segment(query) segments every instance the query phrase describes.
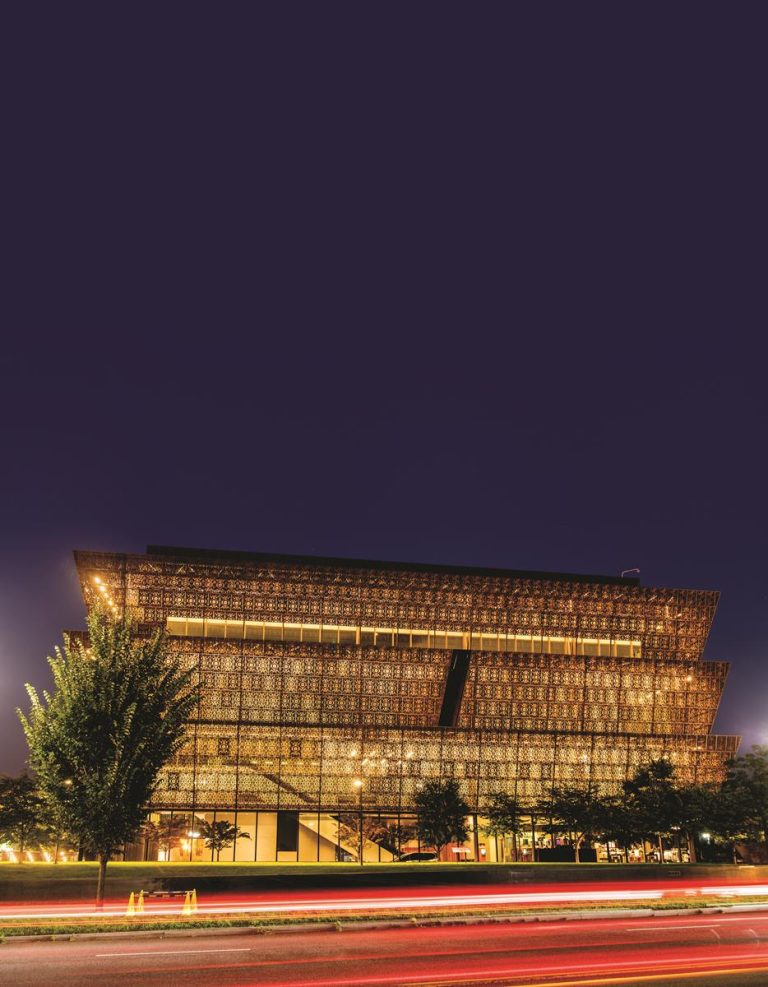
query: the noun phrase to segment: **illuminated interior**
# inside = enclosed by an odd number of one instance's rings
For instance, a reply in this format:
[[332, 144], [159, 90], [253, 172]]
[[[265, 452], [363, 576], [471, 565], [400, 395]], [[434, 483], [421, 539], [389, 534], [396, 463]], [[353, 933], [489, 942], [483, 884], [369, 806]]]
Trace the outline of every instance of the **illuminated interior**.
[[309, 624], [194, 618], [170, 615], [165, 623], [169, 635], [178, 636], [260, 641], [285, 641], [411, 648], [439, 648], [546, 654], [610, 656], [614, 657], [641, 657], [641, 642], [637, 640], [617, 640], [501, 632], [477, 633], [437, 630]]

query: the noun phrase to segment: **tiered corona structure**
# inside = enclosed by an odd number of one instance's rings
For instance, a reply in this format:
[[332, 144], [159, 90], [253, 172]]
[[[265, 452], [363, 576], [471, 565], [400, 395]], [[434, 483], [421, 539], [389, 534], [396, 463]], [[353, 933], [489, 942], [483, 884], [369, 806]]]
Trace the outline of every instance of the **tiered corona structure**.
[[[641, 764], [662, 756], [671, 760], [681, 781], [715, 781], [737, 749], [740, 738], [710, 734], [729, 665], [701, 660], [718, 599], [716, 592], [642, 587], [637, 579], [183, 549], [151, 546], [145, 555], [75, 552], [86, 605], [99, 598], [116, 612], [128, 609], [144, 632], [166, 628], [173, 651], [196, 672], [202, 696], [184, 747], [163, 773], [152, 810], [171, 836], [139, 851], [172, 859], [211, 859], [197, 833], [202, 819], [224, 818], [238, 825], [242, 835], [224, 854], [229, 860], [363, 859], [388, 860], [418, 848], [411, 827], [415, 793], [426, 779], [456, 777], [472, 812], [470, 841], [448, 850], [465, 858], [494, 860], [510, 852], [482, 834], [482, 808], [488, 794], [504, 790], [532, 809], [555, 786], [592, 782], [611, 793]], [[513, 853], [532, 857], [536, 823]]]

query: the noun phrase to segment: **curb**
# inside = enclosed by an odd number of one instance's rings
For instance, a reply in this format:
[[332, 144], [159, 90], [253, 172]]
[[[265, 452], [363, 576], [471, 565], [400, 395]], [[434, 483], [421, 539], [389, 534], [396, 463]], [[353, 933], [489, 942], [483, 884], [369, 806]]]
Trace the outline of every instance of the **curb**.
[[651, 909], [609, 909], [598, 911], [570, 911], [540, 915], [477, 917], [453, 917], [424, 919], [366, 920], [348, 922], [336, 921], [324, 923], [302, 923], [256, 927], [208, 927], [183, 929], [69, 933], [63, 934], [6, 936], [1, 944], [48, 941], [56, 942], [107, 940], [185, 938], [206, 936], [298, 934], [312, 932], [342, 932], [464, 925], [550, 923], [568, 921], [593, 921], [597, 919], [642, 918], [659, 918], [677, 916], [712, 915], [762, 911], [768, 910], [768, 904], [744, 904], [740, 905], [655, 910]]

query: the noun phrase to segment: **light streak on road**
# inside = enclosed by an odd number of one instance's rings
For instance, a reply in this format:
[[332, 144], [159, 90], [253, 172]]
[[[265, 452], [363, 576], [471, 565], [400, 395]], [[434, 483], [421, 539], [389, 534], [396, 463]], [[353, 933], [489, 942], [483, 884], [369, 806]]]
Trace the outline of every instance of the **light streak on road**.
[[691, 916], [690, 922], [661, 917], [643, 922], [635, 918], [600, 918], [577, 922], [540, 921], [532, 923], [358, 929], [339, 935], [305, 929], [288, 936], [255, 937], [248, 931], [191, 940], [122, 942], [80, 940], [64, 945], [47, 942], [16, 944], [8, 940], [3, 947], [3, 983], [47, 987], [52, 983], [89, 983], [93, 987], [109, 987], [126, 981], [137, 987], [157, 987], [158, 983], [184, 983], [186, 987], [375, 987], [470, 987], [483, 984], [511, 987], [612, 987], [623, 984], [693, 984], [718, 975], [761, 986], [768, 984], [768, 911], [716, 916]]
[[[466, 908], [509, 908], [533, 906], [613, 904], [624, 905], [640, 902], [652, 902], [670, 898], [693, 897], [702, 899], [768, 896], [768, 885], [756, 884], [702, 885], [693, 886], [677, 882], [658, 885], [582, 885], [545, 890], [534, 887], [499, 890], [440, 888], [411, 893], [384, 888], [379, 891], [349, 892], [325, 891], [311, 895], [307, 893], [284, 893], [237, 895], [198, 895], [198, 915], [253, 914], [376, 912], [415, 911]], [[112, 901], [99, 910], [89, 903], [33, 902], [0, 903], [0, 923], [4, 920], [112, 918], [125, 915], [126, 900]], [[181, 909], [180, 902], [160, 902], [147, 899], [144, 916], [179, 916]]]

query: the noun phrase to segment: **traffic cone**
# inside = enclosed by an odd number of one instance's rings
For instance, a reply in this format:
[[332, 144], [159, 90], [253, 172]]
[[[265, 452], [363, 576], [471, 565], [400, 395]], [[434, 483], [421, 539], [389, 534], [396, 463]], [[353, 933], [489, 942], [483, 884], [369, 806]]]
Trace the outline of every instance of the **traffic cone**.
[[192, 913], [190, 900], [191, 896], [189, 891], [186, 891], [184, 903], [182, 910], [182, 915], [189, 915]]
[[198, 908], [197, 903], [196, 889], [192, 889], [190, 903], [192, 913], [196, 913]]
[[131, 892], [129, 896], [128, 905], [126, 913], [126, 917], [131, 917], [135, 914], [134, 893], [135, 892]]
[[136, 913], [144, 913], [144, 893], [142, 889], [139, 893], [136, 905]]

